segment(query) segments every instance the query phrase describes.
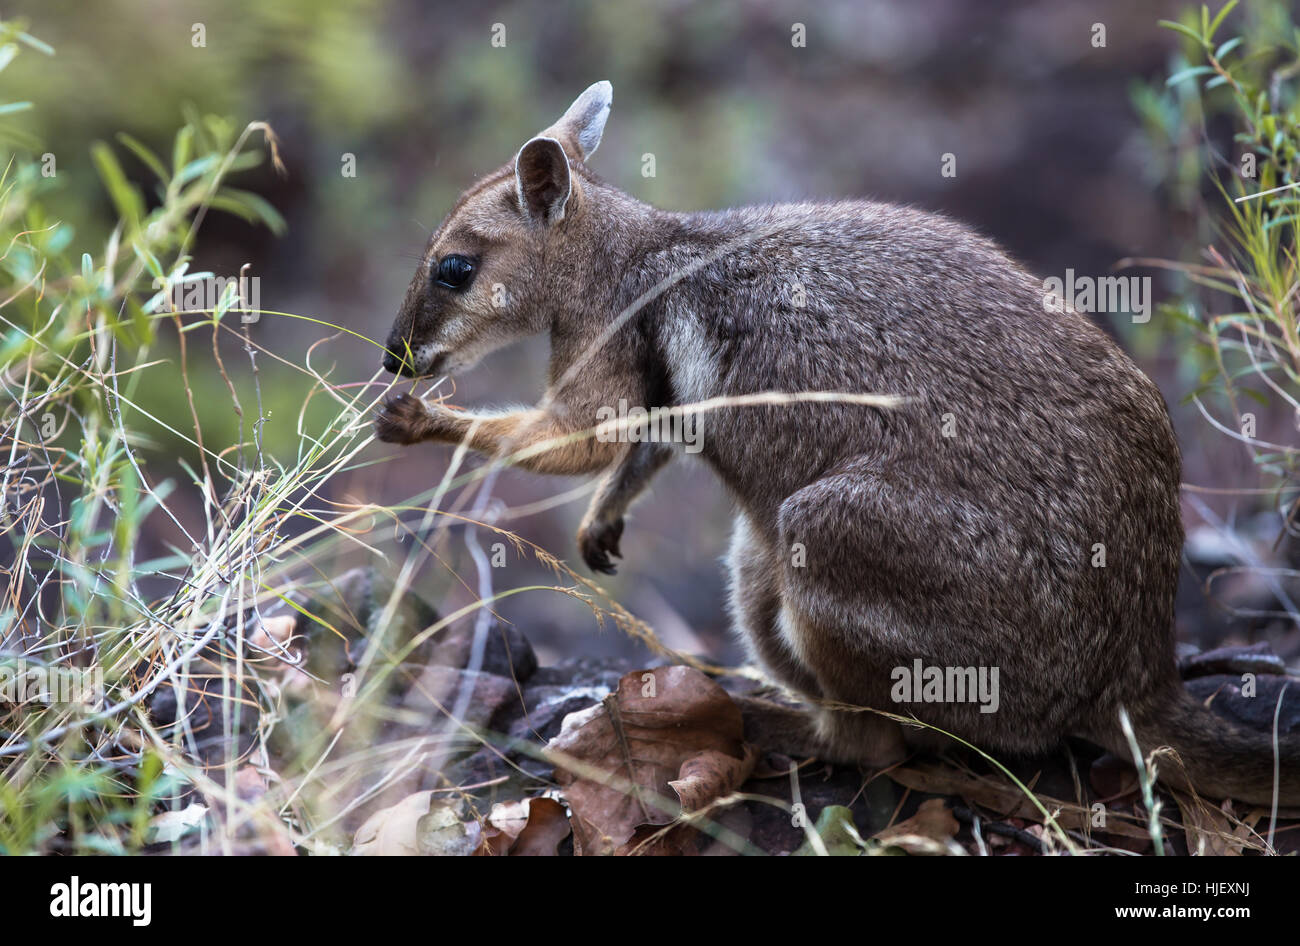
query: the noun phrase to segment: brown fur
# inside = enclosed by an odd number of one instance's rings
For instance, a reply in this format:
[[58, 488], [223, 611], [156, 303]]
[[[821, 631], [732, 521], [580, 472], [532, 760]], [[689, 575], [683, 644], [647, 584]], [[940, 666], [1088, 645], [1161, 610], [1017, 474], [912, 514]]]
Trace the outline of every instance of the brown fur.
[[[795, 204], [689, 214], [658, 211], [602, 182], [585, 165], [608, 112], [608, 84], [597, 84], [509, 165], [468, 191], [429, 241], [428, 265], [453, 252], [477, 258], [475, 282], [463, 293], [431, 285], [427, 266], [416, 273], [389, 341], [389, 366], [420, 375], [461, 370], [495, 347], [540, 331], [551, 337], [550, 391], [539, 409], [495, 415], [459, 413], [406, 396], [392, 401], [376, 422], [383, 440], [461, 442], [490, 455], [535, 450], [519, 464], [538, 473], [605, 473], [578, 536], [583, 558], [596, 570], [612, 570], [627, 507], [674, 451], [665, 445], [603, 443], [588, 435], [547, 451], [541, 445], [594, 427], [598, 409], [620, 402], [652, 408], [766, 391], [880, 392], [904, 395], [904, 406], [891, 410], [840, 403], [725, 408], [702, 416], [703, 458], [725, 484], [738, 509], [730, 556], [732, 613], [752, 653], [775, 677], [812, 699], [910, 714], [990, 750], [1035, 754], [1079, 734], [1128, 757], [1117, 716], [1127, 707], [1143, 751], [1172, 744], [1197, 790], [1262, 802], [1272, 796], [1273, 758], [1267, 737], [1235, 727], [1194, 704], [1182, 691], [1173, 652], [1173, 600], [1183, 534], [1179, 511], [1180, 455], [1160, 392], [1106, 335], [1078, 313], [1044, 311], [1042, 286], [991, 242], [949, 219], [909, 208], [859, 201]], [[986, 715], [971, 703], [893, 703], [890, 672], [919, 658], [928, 666], [998, 666], [1002, 705]], [[884, 764], [903, 752], [900, 727], [871, 713], [822, 709], [819, 726], [829, 757]], [[1300, 803], [1300, 740], [1282, 736], [1281, 799]], [[1177, 765], [1165, 761], [1161, 777], [1186, 785]], [[1106, 567], [1091, 566], [1094, 543], [1105, 544]], [[506, 303], [492, 305], [493, 284], [504, 286]]]

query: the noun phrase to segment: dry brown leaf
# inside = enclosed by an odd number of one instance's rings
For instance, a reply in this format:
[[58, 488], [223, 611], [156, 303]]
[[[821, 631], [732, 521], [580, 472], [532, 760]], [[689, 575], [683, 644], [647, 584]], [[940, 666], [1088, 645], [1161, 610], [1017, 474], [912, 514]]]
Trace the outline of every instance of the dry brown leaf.
[[478, 845], [478, 825], [474, 822], [462, 824], [455, 804], [435, 799], [431, 791], [423, 791], [408, 796], [393, 806], [376, 811], [358, 830], [354, 839], [353, 855], [362, 856], [469, 855]]
[[528, 821], [510, 849], [510, 856], [556, 856], [560, 845], [572, 831], [564, 806], [554, 799], [542, 797], [531, 800]]
[[[882, 830], [872, 837], [879, 842], [908, 849], [912, 841], [917, 838], [944, 845], [956, 836], [961, 826], [943, 799], [931, 799], [922, 803], [914, 816]], [[912, 853], [928, 853], [928, 851], [916, 851]]]
[[558, 856], [558, 845], [570, 834], [570, 825], [563, 805], [551, 798], [537, 797], [516, 802], [496, 804], [489, 815], [476, 856]]
[[757, 753], [752, 747], [744, 746], [745, 754], [741, 759], [715, 750], [708, 750], [685, 761], [680, 768], [679, 777], [668, 782], [678, 796], [683, 812], [698, 812], [715, 800], [739, 786], [753, 769], [757, 758]]
[[[910, 766], [891, 769], [886, 772], [894, 781], [913, 790], [935, 794], [960, 796], [970, 802], [999, 813], [1002, 817], [1018, 817], [1042, 821], [1042, 813], [1017, 786], [987, 777], [970, 775], [940, 766]], [[1042, 795], [1035, 795], [1048, 812], [1054, 812], [1056, 822], [1063, 830], [1088, 830], [1150, 841], [1146, 827], [1122, 819], [1120, 812], [1108, 811], [1105, 829], [1090, 828], [1092, 812], [1076, 804]]]
[[697, 811], [736, 788], [752, 768], [755, 754], [744, 749], [742, 714], [725, 690], [695, 668], [674, 666], [625, 674], [615, 693], [593, 708], [566, 717], [561, 733], [548, 744], [548, 753], [556, 765], [556, 777], [571, 808], [576, 854], [612, 854], [628, 845], [639, 827], [671, 824], [683, 810]]
[[1222, 808], [1216, 808], [1205, 800], [1175, 792], [1175, 798], [1181, 813], [1188, 852], [1193, 855], [1240, 856], [1247, 845], [1252, 832], [1248, 824], [1233, 822], [1231, 800], [1224, 800]]
[[410, 795], [396, 805], [374, 812], [358, 830], [354, 842], [354, 854], [362, 856], [413, 856], [419, 854], [418, 841], [418, 824], [420, 819], [429, 814], [432, 792], [426, 791]]
[[622, 855], [653, 856], [694, 856], [699, 854], [700, 840], [700, 833], [684, 824], [674, 824], [666, 826], [644, 825], [637, 828], [630, 840], [615, 853]]
[[504, 856], [509, 853], [509, 849], [527, 823], [529, 799], [495, 804], [492, 809], [482, 829], [480, 843], [473, 856]]

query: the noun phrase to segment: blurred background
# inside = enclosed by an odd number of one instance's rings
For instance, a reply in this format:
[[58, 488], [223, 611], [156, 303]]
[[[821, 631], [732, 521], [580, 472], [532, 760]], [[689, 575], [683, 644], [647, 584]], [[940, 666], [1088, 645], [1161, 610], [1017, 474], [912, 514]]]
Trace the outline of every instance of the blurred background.
[[[186, 106], [274, 126], [288, 174], [280, 178], [266, 164], [232, 181], [267, 198], [288, 221], [284, 237], [218, 212], [204, 221], [192, 269], [234, 275], [245, 262], [260, 279], [262, 308], [301, 314], [382, 342], [430, 232], [473, 179], [496, 169], [596, 79], [612, 81], [615, 105], [592, 169], [638, 198], [675, 211], [810, 198], [872, 197], [949, 213], [993, 237], [1037, 275], [1105, 275], [1124, 258], [1187, 258], [1199, 241], [1200, 179], [1161, 132], [1184, 103], [1163, 82], [1180, 60], [1178, 37], [1155, 25], [1184, 4], [1114, 0], [972, 3], [967, 0], [662, 2], [422, 3], [411, 0], [223, 0], [96, 0], [93, 17], [82, 4], [29, 0], [7, 5], [57, 56], [25, 56], [6, 72], [7, 96], [36, 103], [18, 124], [58, 160], [60, 187], [46, 203], [77, 228], [76, 244], [101, 250], [116, 216], [90, 160], [90, 144], [124, 131], [165, 154]], [[729, 531], [729, 504], [707, 470], [688, 461], [672, 464], [628, 521], [619, 576], [601, 581], [670, 646], [732, 661], [720, 562]], [[1170, 323], [1158, 314], [1141, 326], [1122, 316], [1098, 316], [1165, 390], [1184, 449], [1187, 482], [1212, 487], [1256, 486], [1251, 460], [1182, 402], [1202, 367], [1181, 357]], [[562, 595], [529, 593], [500, 605], [547, 659], [584, 654], [635, 654], [635, 646], [613, 630], [600, 631], [586, 608]], [[267, 315], [251, 328], [259, 341], [292, 363], [311, 356], [337, 382], [367, 380], [378, 371], [379, 348], [321, 325]], [[494, 494], [525, 513], [502, 523], [581, 568], [572, 540], [587, 494], [557, 505], [544, 502], [582, 484], [506, 471]], [[402, 450], [375, 443], [364, 455], [373, 462], [334, 482], [335, 499], [398, 503], [431, 487], [445, 471], [451, 450], [427, 445]], [[458, 382], [456, 404], [531, 403], [544, 388], [547, 343], [540, 340], [495, 355]], [[297, 449], [296, 419], [308, 385], [301, 374], [262, 359], [266, 449], [290, 458]], [[1200, 644], [1269, 637], [1286, 653], [1280, 629], [1211, 612], [1190, 580], [1180, 619], [1184, 636]], [[208, 440], [235, 443], [239, 428], [216, 368], [194, 363]], [[433, 567], [415, 587], [444, 612], [471, 598], [444, 569]], [[1185, 512], [1192, 527], [1209, 511], [1229, 523], [1255, 510], [1235, 495], [1206, 494]], [[187, 406], [172, 390], [144, 390], [141, 402], [174, 427], [191, 429]], [[167, 456], [196, 460], [191, 447], [159, 430], [149, 475], [185, 477]], [[497, 586], [552, 583], [548, 573], [512, 552]], [[1177, 275], [1137, 268], [1153, 278], [1157, 299], [1178, 290]], [[174, 538], [163, 521], [140, 555], [159, 554]], [[452, 541], [448, 565], [475, 583], [462, 545]], [[1289, 419], [1269, 416], [1262, 428], [1293, 440]], [[1233, 16], [1272, 17], [1281, 5], [1260, 2]], [[148, 169], [123, 151], [126, 171], [145, 185]], [[174, 357], [175, 334], [163, 328], [157, 357]], [[361, 554], [350, 552], [320, 567], [341, 572]], [[955, 156], [956, 176], [940, 174], [944, 154]], [[655, 176], [643, 175], [646, 154], [654, 154]], [[234, 382], [248, 391], [246, 360]], [[791, 43], [801, 23], [807, 44]]]

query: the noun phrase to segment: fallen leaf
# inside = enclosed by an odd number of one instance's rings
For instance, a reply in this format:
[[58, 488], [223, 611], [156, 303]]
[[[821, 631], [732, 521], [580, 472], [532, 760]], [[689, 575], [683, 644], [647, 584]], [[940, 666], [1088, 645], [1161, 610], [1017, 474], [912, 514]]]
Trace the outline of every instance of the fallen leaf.
[[560, 734], [548, 744], [547, 753], [556, 766], [556, 778], [571, 809], [576, 854], [586, 855], [614, 853], [640, 844], [645, 835], [633, 842], [638, 827], [670, 825], [684, 812], [698, 811], [735, 789], [751, 771], [757, 754], [745, 750], [741, 712], [725, 691], [700, 671], [682, 665], [624, 674], [617, 691], [592, 708], [566, 716]]
[[1216, 808], [1205, 800], [1175, 791], [1174, 795], [1181, 813], [1187, 848], [1190, 855], [1241, 856], [1252, 832], [1250, 826], [1239, 822], [1233, 823], [1231, 800], [1225, 800], [1222, 808]]
[[699, 833], [688, 826], [681, 824], [671, 824], [666, 826], [644, 825], [637, 828], [628, 842], [621, 847], [616, 853], [623, 855], [652, 856], [696, 856], [699, 852]]
[[[822, 809], [813, 830], [821, 842], [826, 854], [830, 856], [861, 856], [864, 852], [865, 846], [862, 838], [857, 829], [850, 809], [844, 806], [830, 805]], [[808, 838], [791, 856], [819, 856], [823, 852]]]
[[510, 849], [510, 856], [557, 856], [559, 845], [572, 833], [565, 807], [553, 799], [544, 797], [531, 799], [528, 821]]
[[355, 837], [353, 853], [360, 856], [418, 856], [418, 822], [429, 813], [433, 793], [427, 791], [410, 795], [395, 805], [375, 812], [358, 830]]
[[[995, 812], [1004, 817], [1016, 816], [1044, 821], [1043, 815], [1018, 786], [988, 777], [969, 775], [940, 766], [918, 766], [890, 768], [887, 773], [895, 782], [913, 790], [934, 794], [957, 796]], [[1108, 810], [1105, 829], [1091, 827], [1092, 812], [1076, 804], [1042, 795], [1035, 795], [1043, 807], [1054, 814], [1056, 822], [1064, 830], [1093, 831], [1148, 841], [1150, 837], [1145, 827], [1136, 823], [1136, 819], [1125, 820], [1121, 812]]]
[[504, 856], [509, 853], [509, 849], [527, 823], [529, 799], [495, 804], [482, 830], [480, 843], [473, 856]]
[[493, 807], [483, 831], [480, 845], [473, 853], [477, 856], [558, 856], [558, 845], [570, 834], [571, 829], [563, 805], [551, 798], [538, 797], [509, 803], [499, 803]]
[[745, 756], [739, 758], [714, 750], [708, 750], [688, 759], [681, 765], [678, 778], [668, 782], [679, 798], [683, 812], [696, 812], [705, 808], [713, 801], [741, 784], [752, 770], [756, 760], [756, 753], [751, 747], [745, 746]]
[[375, 812], [356, 832], [352, 854], [359, 856], [461, 856], [471, 854], [478, 845], [479, 828], [476, 822], [462, 823], [457, 804], [435, 799], [431, 790], [410, 795], [394, 805]]
[[961, 826], [943, 799], [930, 799], [921, 804], [916, 814], [877, 833], [872, 839], [883, 845], [900, 848], [910, 854], [950, 853], [949, 845]]
[[166, 843], [178, 840], [191, 830], [202, 824], [209, 809], [204, 805], [197, 803], [191, 803], [185, 809], [168, 811], [153, 816], [149, 821], [150, 841], [154, 843]]

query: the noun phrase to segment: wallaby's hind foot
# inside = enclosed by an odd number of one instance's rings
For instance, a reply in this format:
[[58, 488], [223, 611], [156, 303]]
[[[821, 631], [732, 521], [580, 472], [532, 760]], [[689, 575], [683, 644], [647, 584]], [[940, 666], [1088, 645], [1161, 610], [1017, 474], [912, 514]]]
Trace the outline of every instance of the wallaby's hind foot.
[[866, 709], [831, 709], [818, 706], [815, 717], [816, 731], [820, 758], [830, 762], [859, 765], [874, 769], [883, 769], [903, 761], [908, 754], [901, 725]]
[[767, 752], [778, 752], [796, 759], [815, 758], [823, 761], [874, 768], [885, 768], [902, 760], [907, 753], [902, 736], [902, 728], [895, 722], [867, 711], [854, 712], [807, 705], [793, 705], [778, 695], [761, 693], [733, 696], [745, 717], [745, 739]]

